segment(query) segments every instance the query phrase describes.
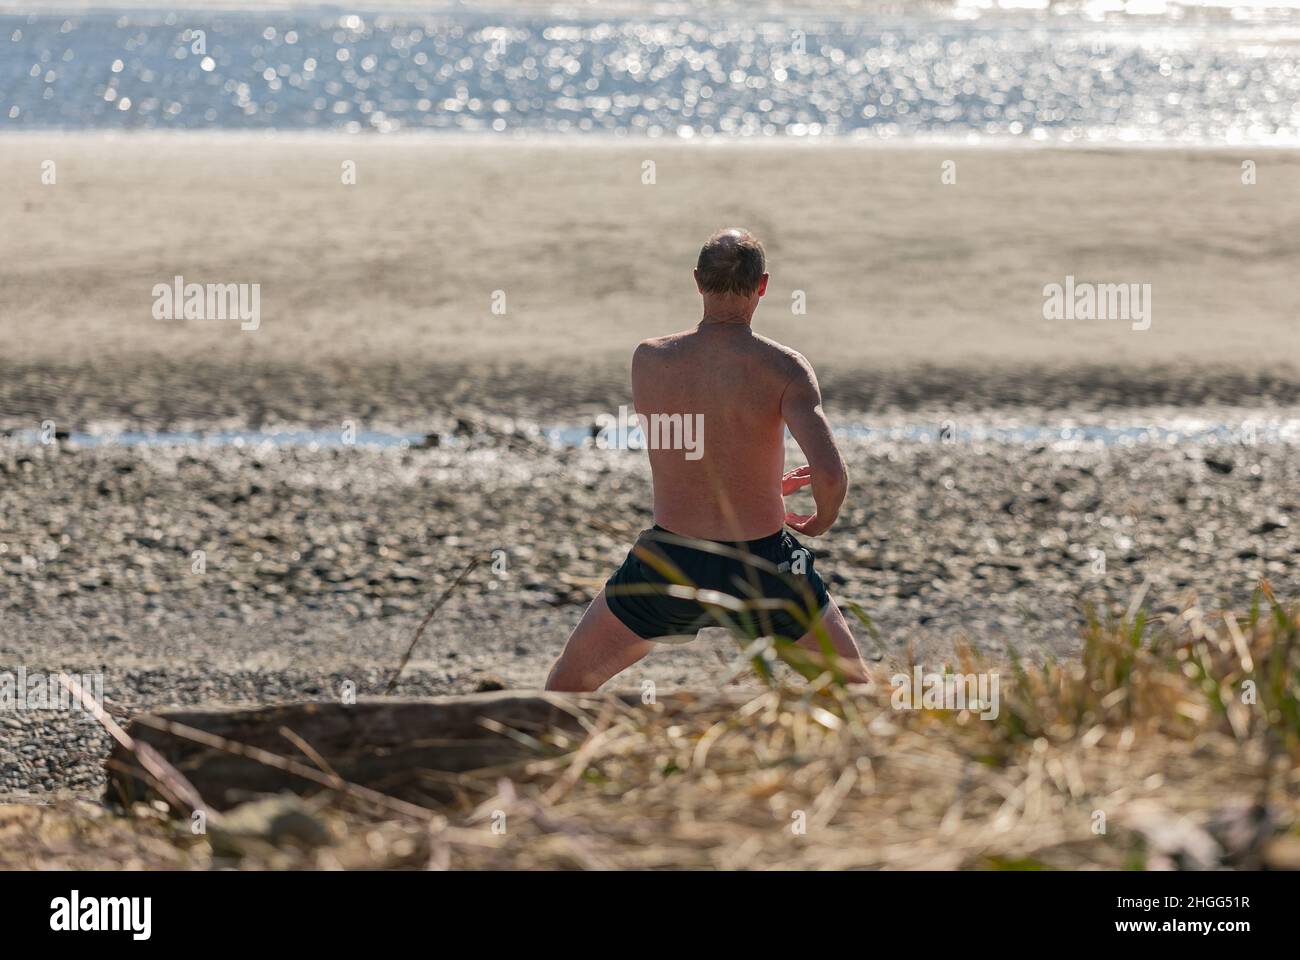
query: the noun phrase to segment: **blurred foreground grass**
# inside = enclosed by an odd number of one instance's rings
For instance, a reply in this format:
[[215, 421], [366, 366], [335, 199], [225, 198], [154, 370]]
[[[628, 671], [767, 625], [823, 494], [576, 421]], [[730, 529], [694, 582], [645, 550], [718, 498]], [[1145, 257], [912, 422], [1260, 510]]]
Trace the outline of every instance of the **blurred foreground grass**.
[[[873, 687], [844, 688], [802, 649], [783, 643], [761, 652], [768, 685], [760, 694], [685, 693], [638, 705], [600, 696], [571, 701], [585, 735], [556, 732], [538, 739], [506, 730], [527, 748], [527, 757], [503, 767], [437, 777], [452, 798], [424, 816], [404, 818], [366, 808], [339, 792], [265, 798], [238, 807], [202, 837], [155, 805], [138, 804], [124, 817], [92, 803], [0, 807], [0, 867], [9, 868], [673, 868], [874, 868], [971, 869], [1300, 867], [1300, 606], [1283, 606], [1264, 583], [1241, 616], [1190, 605], [1177, 615], [1149, 619], [1136, 601], [1127, 612], [1088, 618], [1081, 657], [1065, 663], [986, 665], [967, 651], [943, 671], [998, 677], [998, 715], [983, 720], [976, 709], [896, 709], [891, 677], [882, 673]], [[791, 686], [770, 666], [783, 659], [809, 681]]]

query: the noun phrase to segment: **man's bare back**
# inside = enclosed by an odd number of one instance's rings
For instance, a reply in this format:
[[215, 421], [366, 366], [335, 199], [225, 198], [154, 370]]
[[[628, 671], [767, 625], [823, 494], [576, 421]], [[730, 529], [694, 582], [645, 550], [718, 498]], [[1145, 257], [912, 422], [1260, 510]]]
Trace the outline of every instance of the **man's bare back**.
[[792, 432], [803, 447], [805, 439], [824, 456], [826, 470], [838, 475], [843, 469], [821, 412], [811, 368], [798, 353], [752, 331], [748, 323], [706, 320], [694, 329], [642, 342], [634, 353], [632, 368], [633, 401], [638, 414], [649, 419], [657, 414], [689, 416], [704, 428], [699, 459], [687, 458], [680, 449], [649, 449], [653, 481], [655, 522], [673, 532], [713, 540], [748, 541], [782, 530], [786, 516], [782, 492], [785, 427], [789, 416]]
[[634, 354], [632, 368], [633, 402], [640, 415], [675, 414], [694, 417], [703, 430], [699, 459], [687, 459], [679, 449], [652, 449], [648, 452], [653, 478], [655, 522], [671, 531], [707, 539], [740, 541], [758, 538], [783, 528], [784, 510], [780, 484], [784, 458], [781, 395], [798, 366], [787, 350], [753, 333], [746, 324], [706, 324], [692, 330], [642, 342]]
[[[701, 251], [694, 277], [705, 307], [697, 328], [643, 341], [633, 353], [632, 397], [646, 437], [653, 482], [655, 527], [642, 532], [623, 563], [583, 615], [547, 679], [548, 690], [592, 690], [646, 655], [657, 641], [692, 636], [705, 626], [721, 625], [743, 637], [784, 637], [818, 653], [829, 640], [839, 672], [853, 681], [867, 681], [868, 673], [846, 622], [814, 567], [814, 557], [784, 527], [815, 538], [832, 526], [847, 492], [847, 473], [822, 408], [820, 392], [811, 365], [795, 351], [753, 332], [749, 324], [768, 283], [763, 246], [745, 231], [727, 230], [713, 235]], [[787, 513], [783, 497], [811, 484], [816, 509], [810, 516]], [[787, 426], [809, 462], [784, 475], [784, 431]]]

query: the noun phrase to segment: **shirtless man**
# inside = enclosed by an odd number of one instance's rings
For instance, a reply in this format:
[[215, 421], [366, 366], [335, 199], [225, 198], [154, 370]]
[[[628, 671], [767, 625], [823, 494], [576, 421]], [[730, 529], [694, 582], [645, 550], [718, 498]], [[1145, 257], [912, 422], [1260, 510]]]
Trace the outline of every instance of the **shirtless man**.
[[[763, 245], [745, 230], [718, 231], [702, 247], [693, 276], [703, 299], [703, 317], [696, 328], [641, 342], [632, 356], [633, 405], [641, 418], [678, 416], [705, 429], [688, 451], [661, 444], [649, 443], [655, 527], [642, 532], [627, 559], [588, 608], [549, 674], [547, 690], [591, 691], [648, 654], [659, 640], [695, 635], [701, 627], [731, 623], [757, 636], [799, 637], [799, 645], [821, 652], [817, 626], [829, 637], [847, 680], [866, 683], [868, 673], [845, 619], [813, 567], [813, 557], [783, 526], [813, 538], [826, 532], [835, 521], [847, 491], [848, 475], [824, 413], [817, 380], [809, 362], [795, 351], [753, 332], [749, 324], [768, 283]], [[760, 610], [740, 612], [668, 592], [668, 585], [684, 579], [697, 589], [720, 592], [755, 604]], [[810, 517], [786, 512], [783, 497], [811, 483], [816, 509]], [[783, 475], [786, 425], [809, 463]]]

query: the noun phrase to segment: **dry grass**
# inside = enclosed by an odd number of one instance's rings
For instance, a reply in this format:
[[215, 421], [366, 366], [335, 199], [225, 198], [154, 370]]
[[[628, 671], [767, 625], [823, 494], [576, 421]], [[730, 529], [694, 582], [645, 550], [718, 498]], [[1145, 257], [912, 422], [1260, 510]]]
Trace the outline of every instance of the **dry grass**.
[[[1296, 866], [1300, 775], [1300, 610], [1276, 604], [1266, 583], [1244, 618], [1189, 605], [1182, 614], [1153, 622], [1137, 611], [1089, 622], [1078, 662], [1013, 666], [1001, 675], [999, 716], [985, 721], [968, 711], [894, 710], [887, 676], [871, 690], [843, 688], [827, 674], [795, 688], [775, 678], [760, 695], [738, 701], [712, 694], [681, 695], [633, 706], [604, 697], [573, 701], [586, 736], [556, 733], [528, 743], [528, 756], [506, 768], [427, 776], [453, 788], [454, 800], [423, 817], [378, 816], [331, 790], [308, 799], [283, 798], [225, 816], [221, 828], [199, 838], [152, 807], [138, 804], [131, 817], [115, 817], [89, 805], [0, 809], [0, 864], [7, 867], [140, 866], [552, 868], [1107, 868]], [[768, 649], [769, 662], [792, 652], [784, 643]], [[986, 670], [968, 655], [959, 672]]]

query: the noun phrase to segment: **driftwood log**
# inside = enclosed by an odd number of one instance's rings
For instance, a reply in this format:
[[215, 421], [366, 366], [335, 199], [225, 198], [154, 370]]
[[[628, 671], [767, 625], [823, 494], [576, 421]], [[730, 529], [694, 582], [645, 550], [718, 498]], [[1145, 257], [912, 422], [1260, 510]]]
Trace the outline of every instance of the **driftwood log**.
[[[578, 696], [506, 691], [434, 698], [361, 698], [354, 704], [309, 702], [254, 708], [219, 707], [169, 710], [134, 718], [126, 729], [131, 738], [154, 749], [186, 778], [208, 806], [220, 812], [262, 793], [317, 793], [326, 786], [299, 774], [234, 751], [232, 745], [254, 748], [354, 784], [429, 807], [448, 798], [451, 775], [569, 751], [586, 736], [576, 712], [593, 719], [604, 709], [678, 709], [697, 699], [693, 694], [675, 694], [645, 706], [637, 693]], [[154, 794], [133, 752], [117, 744], [109, 758], [106, 800], [124, 805]], [[568, 746], [554, 747], [556, 733], [568, 734]], [[195, 731], [206, 735], [207, 743], [195, 742]]]

